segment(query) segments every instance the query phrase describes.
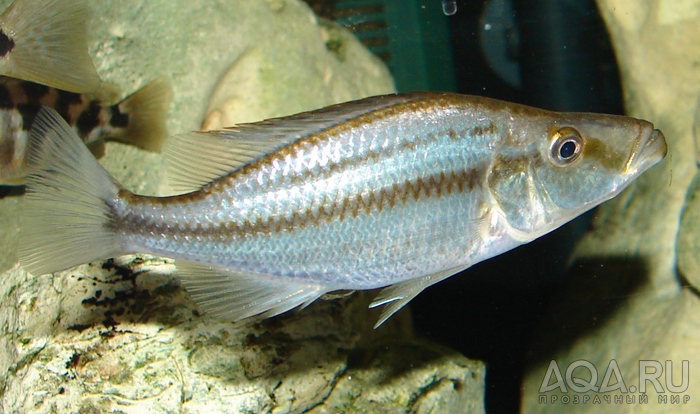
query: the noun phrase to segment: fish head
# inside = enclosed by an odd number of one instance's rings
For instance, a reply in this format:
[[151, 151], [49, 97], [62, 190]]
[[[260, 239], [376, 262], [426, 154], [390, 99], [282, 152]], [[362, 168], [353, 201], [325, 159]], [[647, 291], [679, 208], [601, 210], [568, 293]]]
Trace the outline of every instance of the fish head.
[[568, 210], [575, 216], [617, 195], [642, 173], [663, 159], [667, 151], [667, 146], [664, 135], [649, 122], [629, 117], [591, 114], [575, 114], [568, 118], [556, 123], [548, 128], [546, 140], [541, 141], [539, 161], [533, 166], [536, 179], [554, 205], [563, 210]]
[[621, 116], [573, 113], [562, 113], [538, 118], [522, 126], [518, 147], [520, 151], [518, 156], [511, 155], [503, 158], [511, 165], [494, 169], [489, 180], [489, 187], [509, 225], [523, 239], [533, 239], [552, 230], [618, 194], [643, 172], [660, 161], [666, 155], [667, 147], [663, 134], [647, 121]]

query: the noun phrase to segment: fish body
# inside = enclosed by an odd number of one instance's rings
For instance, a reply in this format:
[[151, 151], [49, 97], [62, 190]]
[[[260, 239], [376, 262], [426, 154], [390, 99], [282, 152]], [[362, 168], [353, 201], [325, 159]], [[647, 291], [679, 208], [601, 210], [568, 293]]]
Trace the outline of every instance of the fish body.
[[[372, 306], [385, 305], [380, 324], [428, 286], [470, 266], [543, 235], [615, 195], [666, 154], [665, 137], [648, 122], [619, 116], [551, 112], [491, 99], [445, 93], [413, 93], [374, 97], [284, 118], [240, 125], [223, 131], [192, 133], [169, 138], [165, 150], [172, 182], [185, 193], [163, 198], [139, 196], [120, 187], [93, 159], [70, 130], [51, 114], [41, 113], [32, 142], [40, 143], [31, 156], [41, 170], [30, 178], [27, 193], [27, 215], [19, 247], [21, 262], [32, 273], [51, 272], [100, 258], [136, 252], [174, 258], [182, 283], [203, 311], [233, 321], [257, 315], [271, 316], [308, 303], [331, 291], [385, 288]], [[61, 140], [71, 143], [63, 154], [54, 148]]]
[[26, 178], [33, 170], [27, 158], [28, 144], [32, 121], [42, 106], [53, 108], [66, 120], [85, 144], [92, 145], [107, 139], [119, 140], [153, 151], [159, 150], [165, 137], [165, 114], [169, 100], [169, 85], [164, 79], [158, 78], [118, 103], [111, 105], [88, 95], [70, 92], [35, 83], [7, 77], [0, 77], [0, 185], [20, 185], [25, 183]]

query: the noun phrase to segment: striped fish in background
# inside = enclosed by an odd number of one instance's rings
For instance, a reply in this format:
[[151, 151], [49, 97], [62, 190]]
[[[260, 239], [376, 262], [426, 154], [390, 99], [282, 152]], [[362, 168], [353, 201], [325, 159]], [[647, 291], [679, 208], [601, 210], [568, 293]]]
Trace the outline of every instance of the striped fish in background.
[[102, 151], [100, 144], [106, 139], [122, 141], [152, 151], [159, 151], [166, 136], [165, 118], [170, 98], [170, 84], [162, 78], [157, 78], [117, 104], [107, 105], [87, 95], [64, 91], [38, 84], [0, 76], [0, 185], [20, 185], [25, 183], [27, 176], [35, 170], [27, 158], [30, 131], [35, 117], [42, 106], [53, 108], [67, 121], [84, 143], [88, 144], [96, 155]]
[[29, 134], [34, 117], [42, 106], [52, 107], [73, 127], [78, 135], [97, 152], [102, 151], [98, 143], [107, 138], [121, 140], [149, 150], [159, 150], [165, 135], [165, 114], [169, 100], [169, 84], [161, 79], [157, 79], [117, 104], [99, 98], [116, 95], [109, 87], [103, 87], [88, 53], [86, 39], [86, 22], [88, 15], [86, 0], [17, 0], [0, 15], [0, 185], [22, 185], [28, 175], [33, 171], [26, 158]]

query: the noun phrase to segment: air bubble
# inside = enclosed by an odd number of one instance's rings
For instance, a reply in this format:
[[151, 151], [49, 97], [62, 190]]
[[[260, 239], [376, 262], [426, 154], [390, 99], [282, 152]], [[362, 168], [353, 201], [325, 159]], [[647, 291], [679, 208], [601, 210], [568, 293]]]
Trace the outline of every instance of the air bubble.
[[447, 16], [449, 16], [454, 15], [457, 11], [457, 4], [456, 0], [442, 0], [442, 5], [443, 13]]

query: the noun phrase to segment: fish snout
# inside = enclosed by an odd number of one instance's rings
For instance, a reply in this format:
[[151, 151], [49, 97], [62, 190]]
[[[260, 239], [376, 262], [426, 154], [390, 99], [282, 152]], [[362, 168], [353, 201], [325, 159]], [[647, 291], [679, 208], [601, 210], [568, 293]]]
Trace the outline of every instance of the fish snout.
[[628, 170], [635, 176], [640, 174], [663, 159], [667, 153], [667, 144], [663, 133], [657, 129], [652, 129], [651, 131], [642, 133], [635, 147], [635, 149], [628, 163]]
[[656, 156], [659, 160], [664, 158], [667, 153], [667, 145], [665, 137], [661, 131], [657, 129], [654, 129], [649, 136], [643, 148], [642, 153], [648, 153], [649, 156]]

